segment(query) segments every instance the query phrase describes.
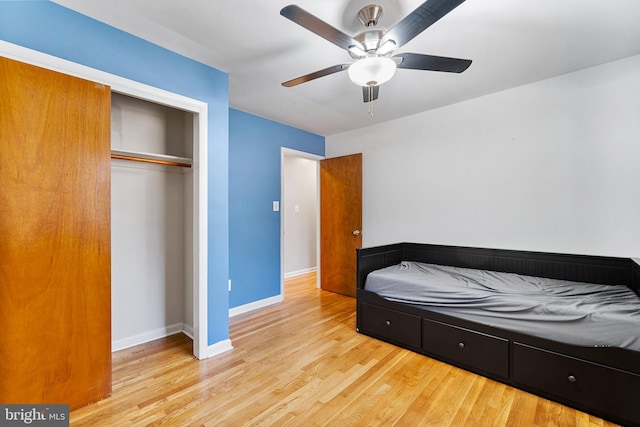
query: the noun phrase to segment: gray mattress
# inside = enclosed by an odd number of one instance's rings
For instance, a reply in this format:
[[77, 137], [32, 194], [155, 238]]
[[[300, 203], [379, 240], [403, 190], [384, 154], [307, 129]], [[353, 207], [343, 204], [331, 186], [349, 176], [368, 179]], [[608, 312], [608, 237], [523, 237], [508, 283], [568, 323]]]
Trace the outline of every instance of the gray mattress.
[[399, 264], [371, 272], [366, 279], [365, 289], [392, 301], [424, 306], [431, 310], [484, 324], [579, 346], [618, 347], [640, 351], [640, 297], [625, 285], [603, 285], [559, 280], [490, 271], [404, 261]]

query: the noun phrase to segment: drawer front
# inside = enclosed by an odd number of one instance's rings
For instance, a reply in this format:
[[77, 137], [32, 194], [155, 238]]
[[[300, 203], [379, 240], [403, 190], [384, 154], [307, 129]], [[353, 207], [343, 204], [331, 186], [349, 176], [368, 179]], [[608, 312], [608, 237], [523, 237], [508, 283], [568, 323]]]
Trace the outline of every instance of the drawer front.
[[509, 376], [509, 340], [485, 334], [427, 319], [423, 319], [423, 350], [427, 353], [440, 357], [455, 364], [483, 373], [505, 378]]
[[420, 317], [364, 303], [360, 304], [360, 328], [362, 332], [395, 342], [401, 345], [416, 349], [420, 349], [421, 345], [421, 319]]
[[638, 406], [640, 402], [640, 375], [622, 371], [518, 343], [514, 343], [513, 366], [514, 379], [517, 383], [534, 388], [542, 392], [573, 403], [610, 414], [610, 418], [624, 421], [628, 423], [640, 424], [640, 410]]

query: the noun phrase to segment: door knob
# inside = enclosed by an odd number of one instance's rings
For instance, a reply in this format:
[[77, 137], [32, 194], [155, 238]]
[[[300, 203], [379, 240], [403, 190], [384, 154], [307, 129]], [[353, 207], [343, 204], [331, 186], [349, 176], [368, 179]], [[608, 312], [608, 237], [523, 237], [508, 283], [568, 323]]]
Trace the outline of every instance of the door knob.
[[357, 229], [355, 230], [351, 233], [355, 236], [359, 236], [361, 234], [360, 230]]

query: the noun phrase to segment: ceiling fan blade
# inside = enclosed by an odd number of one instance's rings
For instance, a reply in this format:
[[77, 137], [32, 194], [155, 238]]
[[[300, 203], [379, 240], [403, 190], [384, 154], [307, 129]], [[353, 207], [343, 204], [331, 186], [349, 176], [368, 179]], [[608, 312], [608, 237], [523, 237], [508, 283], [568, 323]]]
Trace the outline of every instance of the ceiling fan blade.
[[462, 59], [445, 57], [410, 53], [403, 53], [395, 56], [393, 59], [400, 58], [403, 60], [397, 65], [398, 68], [422, 70], [439, 71], [445, 72], [460, 73], [466, 70], [471, 65], [472, 61], [467, 59]]
[[342, 71], [348, 68], [350, 64], [342, 64], [338, 65], [335, 65], [315, 72], [304, 75], [282, 83], [282, 86], [288, 87], [292, 87], [312, 80]]
[[363, 50], [365, 49], [362, 43], [313, 15], [296, 5], [289, 5], [280, 10], [280, 14], [286, 18], [292, 21], [332, 43], [346, 50], [351, 46], [355, 46]]
[[396, 47], [400, 47], [408, 42], [451, 11], [466, 0], [428, 0], [388, 30], [382, 39], [379, 45], [382, 46], [387, 40], [392, 40], [396, 43]]
[[373, 86], [363, 86], [362, 88], [363, 98], [363, 102], [367, 103], [368, 102], [377, 100], [379, 95], [379, 87], [380, 86], [377, 85]]

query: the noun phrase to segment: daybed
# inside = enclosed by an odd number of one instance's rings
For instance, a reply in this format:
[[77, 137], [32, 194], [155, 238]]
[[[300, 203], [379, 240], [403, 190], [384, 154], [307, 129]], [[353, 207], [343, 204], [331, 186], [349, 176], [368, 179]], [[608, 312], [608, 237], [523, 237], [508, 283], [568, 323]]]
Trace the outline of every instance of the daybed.
[[635, 259], [462, 247], [408, 243], [358, 249], [357, 254], [357, 330], [362, 333], [392, 343], [623, 425], [640, 426], [640, 264]]

